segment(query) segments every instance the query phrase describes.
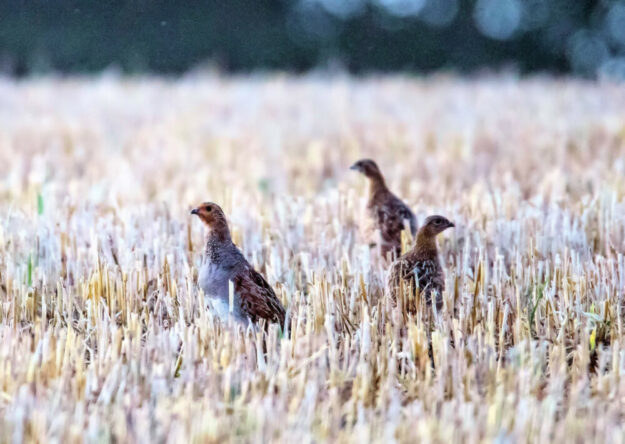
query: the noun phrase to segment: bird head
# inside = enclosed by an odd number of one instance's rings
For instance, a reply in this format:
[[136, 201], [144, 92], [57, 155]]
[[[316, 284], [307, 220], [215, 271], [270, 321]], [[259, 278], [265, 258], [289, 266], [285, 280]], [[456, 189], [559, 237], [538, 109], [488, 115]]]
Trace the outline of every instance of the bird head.
[[227, 227], [226, 217], [223, 211], [217, 204], [210, 202], [206, 202], [201, 204], [195, 208], [191, 210], [191, 214], [198, 216], [203, 223], [210, 228], [214, 228], [225, 225]]
[[442, 216], [437, 215], [433, 215], [426, 218], [423, 225], [419, 231], [423, 233], [427, 237], [434, 237], [447, 229], [456, 226], [450, 221]]
[[379, 168], [373, 160], [369, 159], [361, 159], [353, 164], [349, 169], [357, 171], [363, 174], [368, 178], [377, 177], [381, 177], [381, 173]]

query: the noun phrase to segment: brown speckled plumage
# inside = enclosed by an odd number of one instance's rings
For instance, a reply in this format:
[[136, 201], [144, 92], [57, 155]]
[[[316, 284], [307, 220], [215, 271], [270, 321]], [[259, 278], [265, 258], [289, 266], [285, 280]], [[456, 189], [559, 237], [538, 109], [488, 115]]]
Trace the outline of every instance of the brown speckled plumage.
[[401, 233], [405, 228], [409, 229], [414, 237], [417, 230], [417, 224], [416, 219], [410, 208], [389, 190], [380, 169], [374, 161], [369, 159], [363, 159], [355, 163], [351, 168], [364, 174], [368, 179], [370, 184], [369, 191], [369, 200], [367, 206], [367, 211], [374, 230], [379, 231], [381, 253], [385, 258], [390, 251], [397, 257], [401, 252]]
[[[192, 214], [197, 215], [208, 229], [204, 254], [198, 282], [204, 292], [207, 302], [220, 318], [225, 319], [231, 314], [233, 318], [243, 323], [251, 322], [256, 323], [262, 319], [272, 323], [278, 323], [284, 327], [285, 310], [272, 288], [267, 282], [262, 275], [255, 271], [232, 241], [226, 218], [221, 208], [217, 204], [206, 202], [192, 210]], [[234, 296], [232, 313], [229, 306], [230, 283], [232, 283]]]
[[[436, 240], [436, 236], [446, 229], [455, 225], [442, 216], [429, 216], [417, 234], [415, 245], [411, 250], [394, 262], [389, 269], [387, 281], [387, 291], [395, 305], [401, 291], [410, 288], [415, 294], [417, 288], [427, 305], [431, 305], [431, 296], [435, 294], [437, 310], [441, 309], [443, 304], [442, 295], [445, 287], [443, 270], [439, 259]], [[417, 305], [413, 304], [407, 307], [408, 312], [414, 313]]]

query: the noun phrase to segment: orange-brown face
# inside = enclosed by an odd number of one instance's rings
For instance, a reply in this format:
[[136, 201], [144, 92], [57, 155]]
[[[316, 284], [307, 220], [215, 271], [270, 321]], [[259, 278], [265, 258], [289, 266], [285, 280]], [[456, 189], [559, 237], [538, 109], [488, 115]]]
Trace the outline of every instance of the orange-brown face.
[[225, 216], [222, 210], [218, 205], [211, 202], [205, 202], [194, 208], [191, 212], [192, 215], [197, 215], [203, 223], [210, 227], [214, 226], [216, 223], [220, 223], [225, 221]]
[[427, 217], [421, 229], [428, 236], [435, 236], [448, 228], [454, 227], [455, 225], [443, 216], [434, 215]]
[[353, 164], [350, 169], [357, 171], [363, 174], [368, 177], [378, 176], [381, 174], [379, 169], [377, 165], [373, 160], [369, 159], [362, 159]]

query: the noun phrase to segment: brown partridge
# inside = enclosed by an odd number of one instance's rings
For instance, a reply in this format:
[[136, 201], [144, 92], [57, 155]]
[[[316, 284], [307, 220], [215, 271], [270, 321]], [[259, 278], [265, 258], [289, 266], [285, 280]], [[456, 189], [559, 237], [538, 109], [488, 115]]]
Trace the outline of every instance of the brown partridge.
[[[436, 236], [448, 228], [454, 227], [453, 223], [441, 216], [435, 215], [427, 218], [418, 232], [414, 247], [408, 252], [393, 262], [389, 269], [387, 281], [387, 291], [395, 305], [400, 296], [400, 291], [410, 288], [415, 296], [417, 287], [421, 296], [429, 307], [433, 294], [436, 298], [436, 306], [439, 311], [443, 306], [442, 294], [445, 287], [444, 272], [439, 259], [436, 240]], [[416, 312], [416, 304], [412, 303], [407, 307], [407, 311], [412, 313]]]
[[266, 280], [250, 265], [241, 252], [232, 241], [226, 218], [221, 208], [214, 203], [206, 202], [191, 211], [191, 214], [198, 216], [207, 228], [206, 243], [198, 280], [199, 286], [203, 290], [206, 301], [217, 315], [222, 319], [227, 319], [230, 312], [230, 282], [233, 287], [233, 300], [232, 315], [234, 319], [242, 323], [256, 323], [262, 319], [270, 323], [277, 323], [284, 327], [285, 309]]
[[380, 245], [382, 256], [386, 257], [389, 252], [398, 257], [401, 252], [401, 233], [405, 228], [409, 229], [414, 237], [417, 229], [416, 218], [408, 206], [404, 203], [388, 189], [384, 178], [378, 166], [372, 159], [362, 159], [352, 165], [350, 169], [355, 170], [365, 175], [369, 181], [369, 199], [367, 205], [367, 212], [373, 227], [380, 234]]

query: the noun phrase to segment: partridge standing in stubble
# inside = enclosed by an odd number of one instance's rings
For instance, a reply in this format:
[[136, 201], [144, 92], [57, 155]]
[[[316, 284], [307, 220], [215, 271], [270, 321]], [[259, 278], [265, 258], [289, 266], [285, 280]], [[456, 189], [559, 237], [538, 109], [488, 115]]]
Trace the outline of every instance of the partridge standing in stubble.
[[[439, 215], [427, 217], [424, 224], [418, 231], [415, 246], [408, 252], [395, 261], [389, 269], [387, 284], [387, 290], [395, 305], [401, 294], [400, 291], [410, 289], [415, 296], [417, 287], [428, 307], [431, 303], [431, 298], [435, 294], [437, 311], [441, 309], [443, 304], [442, 295], [445, 286], [444, 279], [444, 273], [439, 259], [436, 240], [436, 236], [448, 228], [454, 227], [453, 223]], [[417, 310], [414, 303], [407, 307], [407, 311], [413, 313]]]
[[266, 280], [251, 266], [240, 251], [232, 241], [226, 218], [221, 208], [217, 204], [206, 202], [192, 210], [191, 214], [198, 216], [208, 229], [204, 254], [198, 280], [199, 285], [202, 289], [208, 302], [218, 316], [222, 319], [228, 319], [229, 309], [230, 281], [233, 286], [233, 314], [234, 319], [245, 324], [250, 322], [255, 323], [263, 319], [270, 323], [278, 323], [284, 329], [285, 309]]
[[387, 253], [392, 252], [397, 258], [401, 253], [401, 233], [407, 225], [414, 237], [417, 230], [416, 218], [410, 209], [396, 196], [388, 189], [384, 178], [376, 163], [369, 159], [362, 159], [349, 168], [363, 174], [369, 179], [369, 200], [367, 206], [367, 211], [375, 230], [379, 231], [382, 257], [387, 257]]

